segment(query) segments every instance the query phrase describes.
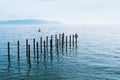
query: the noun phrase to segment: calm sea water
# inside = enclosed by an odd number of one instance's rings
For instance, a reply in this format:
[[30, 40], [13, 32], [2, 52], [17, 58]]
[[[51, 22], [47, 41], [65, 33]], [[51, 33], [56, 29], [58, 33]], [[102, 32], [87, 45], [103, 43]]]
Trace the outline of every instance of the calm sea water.
[[[65, 25], [5, 25], [7, 26], [1, 25], [0, 28], [0, 80], [51, 80], [120, 80], [120, 26], [112, 25], [114, 26], [106, 25], [92, 25], [94, 26], [86, 25], [75, 26]], [[37, 64], [33, 58], [33, 51], [31, 48], [31, 69], [29, 66], [26, 61], [25, 40], [28, 39], [32, 49], [32, 42], [33, 38], [37, 38], [36, 39], [39, 43], [39, 38], [43, 36], [43, 40], [46, 36], [56, 35], [55, 34], [63, 33], [64, 31], [65, 35], [70, 35], [76, 33], [79, 35], [78, 42], [78, 47], [77, 49], [73, 49], [67, 52], [63, 51], [64, 55], [61, 53], [59, 53], [59, 58], [56, 54], [55, 49], [53, 52], [54, 55], [52, 63], [49, 56], [48, 55], [46, 63], [42, 60]], [[11, 47], [11, 65], [12, 66], [8, 67], [7, 54], [7, 43], [9, 40]], [[17, 45], [17, 40], [20, 40], [20, 62], [18, 65], [17, 58], [17, 48], [16, 43]], [[39, 27], [41, 30], [41, 32], [38, 32]]]

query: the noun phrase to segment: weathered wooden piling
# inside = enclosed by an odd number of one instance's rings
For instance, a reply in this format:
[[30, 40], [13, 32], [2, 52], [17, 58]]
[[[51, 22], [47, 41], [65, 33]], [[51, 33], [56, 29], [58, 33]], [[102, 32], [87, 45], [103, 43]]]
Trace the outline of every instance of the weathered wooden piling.
[[8, 63], [10, 63], [10, 43], [8, 41]]
[[61, 46], [61, 34], [59, 34], [59, 46]]
[[50, 41], [50, 46], [49, 44], [50, 48], [49, 47], [50, 50], [50, 55], [51, 53], [51, 38]]
[[72, 45], [74, 48], [74, 33], [72, 36]]
[[53, 35], [51, 35], [51, 39], [53, 42]]
[[75, 38], [75, 44], [77, 48], [77, 38]]
[[42, 54], [42, 37], [40, 37], [40, 50]]
[[63, 35], [62, 37], [62, 50], [63, 52], [64, 44]]
[[17, 49], [18, 53], [17, 58], [18, 56], [18, 62], [20, 62], [20, 46], [19, 48], [20, 43], [18, 39], [17, 44]]
[[56, 48], [57, 52], [59, 52], [58, 49], [58, 42], [59, 40], [57, 38], [56, 44]]
[[51, 38], [50, 43], [50, 51], [52, 54], [52, 42], [53, 42]]
[[[51, 38], [49, 42], [48, 40], [48, 36], [46, 36], [46, 40], [42, 41], [42, 37], [40, 37], [40, 42], [39, 40], [40, 44], [37, 44], [39, 43], [35, 41], [35, 38], [33, 38], [33, 51], [35, 60], [37, 60], [37, 64], [39, 62], [39, 58], [41, 59], [40, 61], [43, 60], [42, 57], [44, 57], [44, 60], [44, 61], [48, 60], [47, 54], [48, 55], [47, 53], [50, 52], [49, 56], [50, 55], [51, 62], [53, 58], [53, 54], [54, 50], [53, 52], [54, 48], [57, 53], [58, 56], [58, 52], [61, 51], [61, 47], [62, 49], [62, 54], [64, 50], [65, 51], [66, 48], [66, 54], [68, 50], [69, 47], [71, 51], [72, 50], [71, 48], [76, 46], [77, 48], [77, 40], [78, 36], [77, 34], [66, 36], [65, 37], [63, 32], [62, 35], [60, 33], [59, 35], [58, 39], [56, 34], [55, 37], [55, 45], [54, 47], [54, 42], [53, 35], [51, 35]], [[26, 49], [27, 63], [31, 65], [30, 52], [30, 45], [28, 41], [28, 39], [26, 39]], [[17, 53], [18, 63], [20, 60], [20, 42], [18, 39], [17, 44]], [[10, 65], [10, 42], [8, 42], [8, 62]], [[49, 46], [50, 48], [48, 51]], [[41, 54], [38, 53], [40, 53], [40, 52], [41, 50]], [[42, 50], [43, 48], [43, 52]], [[40, 55], [40, 57], [38, 56]]]
[[71, 34], [69, 37], [69, 46], [71, 50]]
[[26, 55], [28, 58], [28, 39], [26, 39]]
[[52, 54], [53, 44], [53, 35], [51, 35], [51, 43], [50, 41], [51, 45], [50, 48], [51, 46], [51, 52]]
[[67, 43], [68, 39], [67, 41], [67, 35], [66, 38], [66, 52], [67, 50], [67, 45], [68, 41]]
[[62, 33], [62, 37], [64, 38], [64, 33]]
[[62, 33], [62, 49], [64, 46], [64, 33]]
[[33, 40], [33, 47], [34, 59], [36, 57], [35, 54], [35, 37]]
[[48, 54], [48, 36], [46, 36], [46, 51]]
[[36, 42], [36, 46], [37, 58], [37, 64], [39, 60], [38, 61], [39, 57], [39, 53], [38, 42]]
[[55, 48], [57, 48], [57, 33], [55, 36]]
[[78, 34], [75, 34], [75, 44], [77, 48], [77, 42]]
[[50, 56], [52, 60], [52, 39], [50, 39]]
[[46, 60], [46, 51], [45, 40], [44, 41], [44, 63]]
[[30, 57], [31, 59], [30, 54], [30, 44], [28, 44], [27, 48], [28, 46], [28, 64], [31, 65], [31, 61]]

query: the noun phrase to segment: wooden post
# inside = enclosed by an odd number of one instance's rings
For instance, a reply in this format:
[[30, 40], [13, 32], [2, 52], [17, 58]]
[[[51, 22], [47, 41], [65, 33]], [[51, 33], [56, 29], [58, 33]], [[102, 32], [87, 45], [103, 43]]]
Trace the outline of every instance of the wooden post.
[[36, 42], [36, 46], [37, 56], [37, 62], [38, 64], [39, 53], [38, 46], [38, 42]]
[[59, 47], [61, 44], [61, 34], [59, 34]]
[[51, 35], [51, 39], [53, 42], [53, 35]]
[[26, 55], [28, 58], [28, 39], [26, 39]]
[[56, 42], [56, 48], [58, 53], [58, 38]]
[[52, 46], [53, 40], [53, 35], [51, 35], [51, 43], [50, 41], [51, 45], [51, 52], [52, 54], [53, 44]]
[[71, 34], [69, 37], [69, 46], [71, 50]]
[[74, 48], [74, 33], [72, 36], [72, 44]]
[[42, 37], [40, 37], [40, 50], [42, 54]]
[[51, 38], [51, 54], [52, 52], [53, 47], [52, 49], [53, 46], [52, 43], [53, 42]]
[[35, 54], [35, 37], [33, 40], [33, 47], [34, 59], [36, 57]]
[[66, 52], [67, 50], [67, 35], [66, 37]]
[[64, 43], [63, 39], [63, 35], [62, 37], [62, 53], [63, 51]]
[[77, 38], [75, 38], [75, 43], [77, 48]]
[[18, 63], [20, 60], [20, 50], [19, 43], [21, 42], [17, 41], [17, 45], [18, 55]]
[[30, 54], [30, 44], [28, 44], [28, 61], [29, 67], [31, 67], [31, 63]]
[[50, 55], [51, 53], [51, 38], [50, 40]]
[[51, 38], [51, 51], [52, 53], [53, 45], [53, 40]]
[[52, 61], [52, 39], [50, 39], [50, 55]]
[[62, 42], [64, 48], [64, 33], [62, 33]]
[[78, 34], [75, 34], [75, 42], [77, 48], [77, 42]]
[[48, 36], [46, 36], [46, 51], [48, 54]]
[[10, 43], [8, 41], [8, 61], [10, 64]]
[[45, 39], [44, 41], [44, 62], [46, 62], [46, 52], [45, 43]]
[[57, 48], [57, 33], [55, 36], [55, 48]]

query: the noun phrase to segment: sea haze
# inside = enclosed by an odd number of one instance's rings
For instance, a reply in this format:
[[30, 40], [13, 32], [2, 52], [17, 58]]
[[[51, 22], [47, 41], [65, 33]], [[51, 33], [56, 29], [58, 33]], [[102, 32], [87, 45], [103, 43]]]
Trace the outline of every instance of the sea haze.
[[30, 19], [25, 19], [21, 20], [10, 20], [0, 21], [0, 25], [24, 25], [27, 24], [25, 25], [30, 24], [61, 24], [61, 22], [57, 21], [52, 21], [44, 20]]

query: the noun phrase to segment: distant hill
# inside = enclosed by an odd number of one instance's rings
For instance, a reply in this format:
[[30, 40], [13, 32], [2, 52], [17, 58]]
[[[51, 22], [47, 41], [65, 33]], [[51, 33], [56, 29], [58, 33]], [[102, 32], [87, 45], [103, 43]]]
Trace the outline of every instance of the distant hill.
[[0, 25], [13, 25], [16, 24], [14, 25], [21, 24], [61, 24], [61, 22], [56, 21], [52, 21], [42, 20], [30, 19], [27, 19], [23, 20], [10, 20], [0, 21]]

